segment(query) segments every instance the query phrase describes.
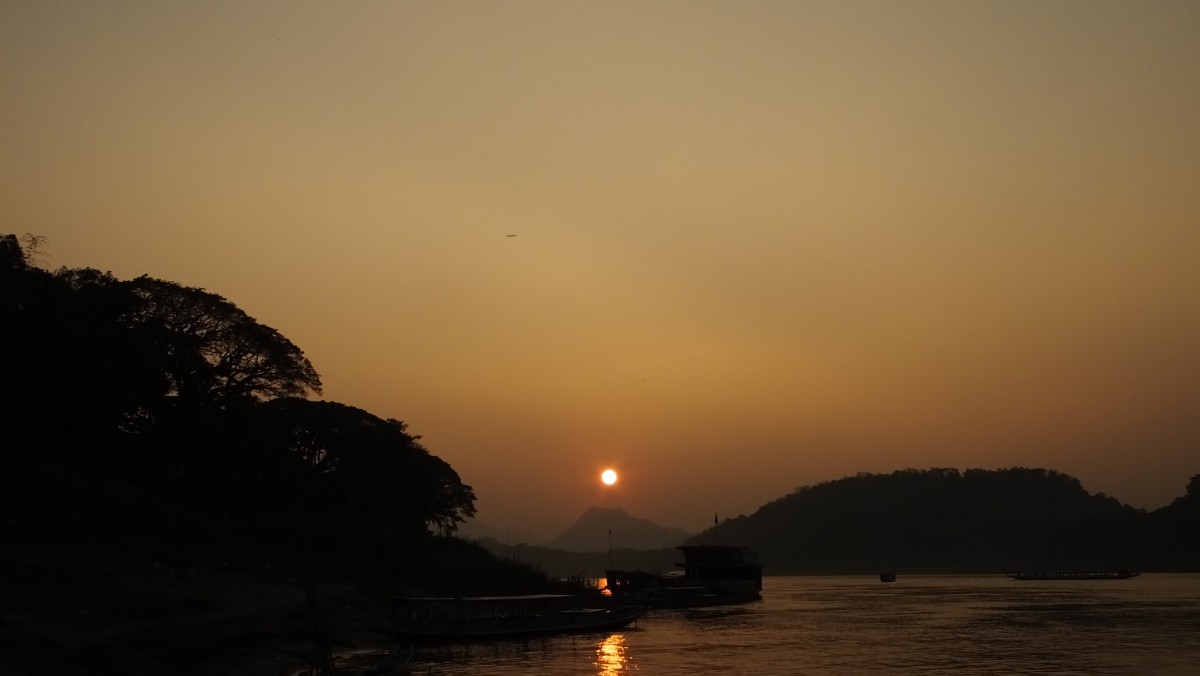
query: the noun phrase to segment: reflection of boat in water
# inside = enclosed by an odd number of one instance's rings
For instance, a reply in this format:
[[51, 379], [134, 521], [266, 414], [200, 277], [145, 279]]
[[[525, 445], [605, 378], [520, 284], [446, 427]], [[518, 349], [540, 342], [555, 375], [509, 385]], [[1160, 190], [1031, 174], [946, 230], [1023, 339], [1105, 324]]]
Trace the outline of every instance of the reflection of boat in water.
[[658, 608], [676, 608], [710, 606], [740, 603], [761, 599], [762, 581], [762, 566], [745, 546], [685, 545], [676, 548], [684, 554], [684, 562], [675, 564], [683, 569], [664, 573], [653, 573], [641, 571], [606, 570], [607, 588], [615, 598], [626, 602]]
[[880, 581], [885, 583], [890, 582], [896, 582], [896, 574], [893, 572], [880, 572], [879, 577]]
[[1137, 571], [1123, 570], [1114, 571], [1073, 571], [1039, 572], [1018, 572], [1007, 575], [1012, 579], [1026, 581], [1065, 580], [1109, 580], [1128, 579], [1139, 575]]
[[561, 594], [536, 594], [516, 596], [446, 597], [403, 597], [394, 599], [393, 623], [388, 633], [399, 639], [407, 641], [463, 641], [497, 639], [547, 634], [580, 633], [618, 629], [632, 624], [648, 610], [643, 606], [627, 606], [608, 608], [579, 608], [574, 596]]

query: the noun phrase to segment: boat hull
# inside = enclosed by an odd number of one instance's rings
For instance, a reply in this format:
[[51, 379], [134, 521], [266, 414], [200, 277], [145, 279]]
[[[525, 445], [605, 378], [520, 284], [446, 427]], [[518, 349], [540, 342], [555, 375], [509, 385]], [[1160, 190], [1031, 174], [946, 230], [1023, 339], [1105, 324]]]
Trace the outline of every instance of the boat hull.
[[1128, 579], [1138, 576], [1139, 572], [1131, 571], [1066, 571], [1062, 572], [1036, 572], [1030, 573], [1020, 572], [1007, 575], [1014, 580], [1025, 581], [1083, 580], [1115, 580]]
[[731, 605], [740, 604], [763, 600], [761, 595], [710, 594], [709, 594], [690, 598], [672, 599], [667, 598], [661, 599], [650, 598], [647, 602], [650, 607], [656, 609], [667, 609], [690, 608]]
[[416, 621], [395, 624], [388, 633], [398, 640], [416, 642], [457, 642], [494, 640], [544, 635], [586, 633], [609, 631], [624, 628], [634, 623], [649, 610], [644, 606], [629, 606], [609, 609], [586, 609], [558, 612], [553, 614], [537, 616], [484, 618], [455, 621]]

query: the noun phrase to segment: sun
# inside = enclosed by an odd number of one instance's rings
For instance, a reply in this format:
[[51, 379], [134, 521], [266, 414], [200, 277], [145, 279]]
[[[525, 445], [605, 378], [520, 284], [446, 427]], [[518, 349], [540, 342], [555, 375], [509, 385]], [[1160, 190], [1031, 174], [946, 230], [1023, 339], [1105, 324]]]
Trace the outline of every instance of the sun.
[[617, 473], [611, 469], [605, 469], [601, 474], [601, 480], [606, 485], [614, 485], [618, 479]]

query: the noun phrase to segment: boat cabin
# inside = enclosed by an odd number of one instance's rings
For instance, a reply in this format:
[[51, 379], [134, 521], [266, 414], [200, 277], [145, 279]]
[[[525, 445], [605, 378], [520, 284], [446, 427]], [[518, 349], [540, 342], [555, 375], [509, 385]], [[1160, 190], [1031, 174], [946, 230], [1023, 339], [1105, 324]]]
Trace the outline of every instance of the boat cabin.
[[652, 573], [641, 571], [606, 570], [606, 588], [613, 596], [631, 603], [647, 604], [653, 607], [680, 607], [718, 605], [756, 600], [761, 598], [762, 582], [762, 566], [747, 547], [704, 545], [687, 545], [677, 547], [683, 554], [684, 561], [676, 564], [679, 569], [663, 573]]
[[707, 587], [716, 591], [735, 594], [759, 595], [762, 589], [762, 567], [748, 547], [716, 545], [684, 545], [676, 548], [683, 553], [684, 561], [675, 565], [683, 569], [683, 577], [688, 585]]

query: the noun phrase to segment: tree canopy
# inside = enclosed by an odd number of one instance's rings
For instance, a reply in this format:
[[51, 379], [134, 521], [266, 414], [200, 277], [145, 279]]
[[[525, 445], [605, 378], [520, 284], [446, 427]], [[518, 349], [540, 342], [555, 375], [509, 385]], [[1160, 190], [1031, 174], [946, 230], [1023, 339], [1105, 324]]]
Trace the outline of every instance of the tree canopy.
[[[5, 521], [69, 529], [104, 512], [103, 506], [121, 503], [134, 524], [144, 522], [165, 536], [215, 542], [277, 526], [305, 512], [317, 521], [353, 518], [399, 537], [451, 532], [474, 513], [475, 495], [448, 464], [425, 449], [400, 420], [381, 418], [349, 405], [309, 399], [323, 390], [320, 376], [301, 348], [217, 293], [145, 276], [126, 281], [91, 268], [46, 271], [32, 264], [21, 237], [0, 234], [0, 387], [7, 403], [0, 411], [0, 457]], [[170, 519], [190, 524], [187, 534], [163, 526]]]
[[319, 374], [300, 349], [276, 330], [258, 322], [225, 298], [205, 290], [143, 276], [120, 285], [139, 301], [127, 319], [131, 328], [140, 329], [143, 337], [155, 347], [172, 393], [184, 400], [220, 405], [234, 398], [271, 399], [281, 397], [301, 397], [322, 392]]
[[893, 570], [928, 572], [993, 572], [1033, 567], [1079, 569], [1111, 566], [1166, 570], [1192, 569], [1200, 559], [1193, 537], [1197, 523], [1188, 497], [1148, 515], [1101, 493], [1089, 494], [1077, 478], [1045, 468], [1013, 467], [999, 470], [938, 468], [898, 470], [889, 474], [866, 473], [801, 488], [762, 506], [756, 513], [725, 521], [692, 540], [697, 544], [713, 540], [746, 545], [758, 551], [774, 573], [835, 573]]

